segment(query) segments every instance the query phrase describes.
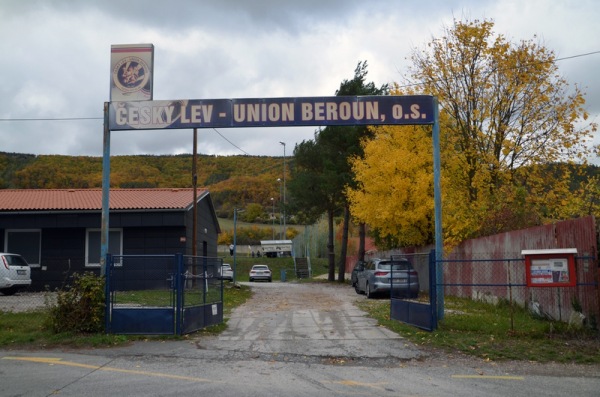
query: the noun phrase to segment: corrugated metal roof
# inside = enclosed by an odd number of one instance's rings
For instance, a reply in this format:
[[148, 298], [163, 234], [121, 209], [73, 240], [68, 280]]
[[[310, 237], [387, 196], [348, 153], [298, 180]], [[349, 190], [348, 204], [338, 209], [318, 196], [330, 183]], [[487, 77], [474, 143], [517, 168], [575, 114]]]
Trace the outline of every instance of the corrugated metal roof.
[[[82, 210], [102, 210], [102, 189], [0, 189], [0, 211], [39, 211]], [[120, 210], [185, 209], [193, 205], [193, 188], [174, 188], [172, 189], [111, 189], [109, 194], [110, 210]], [[196, 197], [201, 198], [208, 192], [204, 189], [198, 189]]]

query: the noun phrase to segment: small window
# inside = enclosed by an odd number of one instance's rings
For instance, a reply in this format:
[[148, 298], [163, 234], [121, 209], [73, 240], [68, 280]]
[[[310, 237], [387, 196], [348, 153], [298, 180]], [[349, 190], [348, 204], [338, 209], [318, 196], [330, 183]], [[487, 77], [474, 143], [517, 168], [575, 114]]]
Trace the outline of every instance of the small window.
[[31, 267], [39, 267], [41, 258], [41, 230], [7, 230], [5, 233], [5, 245], [4, 250], [5, 252], [19, 254], [24, 257]]
[[[86, 235], [86, 266], [93, 267], [100, 266], [101, 248], [101, 229], [88, 229]], [[111, 229], [109, 232], [109, 253], [113, 255], [122, 255], [122, 229]]]

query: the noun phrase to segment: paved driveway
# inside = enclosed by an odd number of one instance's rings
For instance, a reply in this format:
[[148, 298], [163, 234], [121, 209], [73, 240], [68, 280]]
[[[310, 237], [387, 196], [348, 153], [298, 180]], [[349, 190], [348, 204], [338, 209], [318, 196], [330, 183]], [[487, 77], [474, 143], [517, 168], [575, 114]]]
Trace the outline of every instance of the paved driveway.
[[366, 299], [361, 295], [357, 295], [352, 287], [345, 285], [318, 283], [250, 283], [255, 295], [246, 303], [233, 311], [228, 322], [228, 329], [218, 336], [197, 338], [197, 343], [200, 348], [258, 357], [263, 356], [269, 359], [299, 361], [313, 361], [342, 360], [347, 362], [371, 360], [396, 362], [419, 357], [420, 353], [411, 343], [394, 333], [377, 325], [376, 321], [369, 318], [352, 303], [359, 299]]
[[351, 303], [363, 298], [348, 286], [324, 284], [252, 283], [255, 296], [232, 313], [227, 331], [217, 336], [193, 335], [178, 341], [146, 340], [113, 348], [91, 349], [0, 351], [1, 395], [44, 396], [54, 395], [69, 396], [93, 395], [98, 396], [126, 395], [131, 396], [244, 396], [253, 397], [274, 396], [305, 397], [345, 395], [395, 397], [402, 396], [563, 396], [567, 395], [597, 396], [600, 383], [597, 366], [537, 365], [529, 362], [509, 363], [495, 363], [471, 357], [459, 358], [446, 354], [435, 353], [427, 356], [405, 340], [377, 325]]

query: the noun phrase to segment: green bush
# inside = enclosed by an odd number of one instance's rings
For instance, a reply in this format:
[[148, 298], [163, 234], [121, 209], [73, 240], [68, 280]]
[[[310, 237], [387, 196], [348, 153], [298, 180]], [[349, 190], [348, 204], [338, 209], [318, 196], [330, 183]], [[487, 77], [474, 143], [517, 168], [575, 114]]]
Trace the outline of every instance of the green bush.
[[54, 332], [95, 333], [104, 331], [105, 300], [104, 289], [104, 278], [89, 272], [81, 274], [74, 274], [72, 285], [67, 287], [63, 290], [58, 291], [55, 304], [50, 305], [49, 310], [49, 325]]

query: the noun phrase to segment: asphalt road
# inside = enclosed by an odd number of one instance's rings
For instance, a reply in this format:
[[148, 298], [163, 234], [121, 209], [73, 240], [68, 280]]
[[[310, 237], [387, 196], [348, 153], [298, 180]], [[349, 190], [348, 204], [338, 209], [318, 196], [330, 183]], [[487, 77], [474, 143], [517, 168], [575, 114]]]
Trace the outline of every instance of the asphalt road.
[[225, 332], [217, 336], [191, 336], [183, 341], [146, 341], [110, 349], [12, 351], [0, 350], [0, 396], [112, 396], [117, 395], [140, 396], [328, 396], [337, 395], [368, 396], [535, 396], [597, 396], [600, 389], [600, 371], [598, 366], [538, 365], [526, 362], [501, 364], [420, 349], [404, 339], [378, 325], [352, 304], [358, 299], [366, 299], [347, 286], [320, 284], [273, 283], [251, 283], [255, 293], [252, 299], [232, 313]]

